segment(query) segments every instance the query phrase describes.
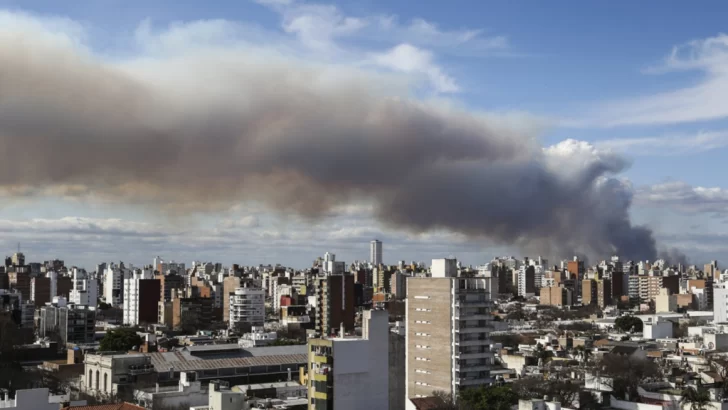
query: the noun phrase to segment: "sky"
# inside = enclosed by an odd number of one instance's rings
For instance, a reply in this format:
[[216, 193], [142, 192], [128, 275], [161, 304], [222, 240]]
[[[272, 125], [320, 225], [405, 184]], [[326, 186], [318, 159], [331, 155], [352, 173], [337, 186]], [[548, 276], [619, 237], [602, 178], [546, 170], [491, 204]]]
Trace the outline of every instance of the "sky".
[[[111, 66], [134, 70], [144, 61], [179, 54], [181, 50], [224, 49], [244, 54], [254, 49], [256, 58], [289, 58], [340, 71], [342, 67], [381, 77], [375, 84], [381, 93], [400, 93], [410, 99], [480, 113], [551, 148], [566, 140], [585, 141], [597, 151], [617, 155], [626, 163], [612, 173], [631, 190], [631, 223], [651, 228], [660, 248], [681, 250], [692, 263], [701, 264], [711, 259], [726, 260], [728, 249], [728, 187], [723, 177], [728, 169], [728, 40], [724, 19], [728, 3], [709, 0], [696, 7], [688, 2], [629, 1], [595, 2], [470, 1], [426, 2], [367, 0], [337, 2], [290, 0], [227, 1], [56, 0], [0, 0], [0, 27], [34, 27]], [[118, 199], [108, 193], [77, 195], [47, 189], [39, 194], [21, 195], [5, 192], [0, 209], [0, 249], [10, 255], [19, 244], [29, 260], [63, 259], [72, 265], [91, 267], [103, 261], [125, 261], [144, 265], [157, 256], [178, 261], [206, 260], [240, 264], [279, 263], [303, 268], [329, 250], [345, 261], [366, 260], [371, 239], [383, 240], [385, 263], [453, 256], [468, 264], [483, 264], [496, 255], [523, 256], [525, 251], [515, 243], [444, 228], [404, 229], [377, 214], [376, 206], [366, 200], [342, 201], [314, 216], [284, 207], [274, 209], [250, 192], [241, 200], [207, 209], [179, 212], [140, 200]], [[207, 194], [181, 183], [173, 188], [185, 196], [169, 195], [169, 201], [180, 202]], [[578, 167], [579, 157], [569, 157], [557, 166], [566, 170]], [[73, 161], [102, 162], [106, 159], [89, 154]], [[55, 158], [61, 171], [67, 158]], [[536, 203], [542, 199], [536, 195], [525, 200]], [[568, 253], [548, 257], [569, 258]]]

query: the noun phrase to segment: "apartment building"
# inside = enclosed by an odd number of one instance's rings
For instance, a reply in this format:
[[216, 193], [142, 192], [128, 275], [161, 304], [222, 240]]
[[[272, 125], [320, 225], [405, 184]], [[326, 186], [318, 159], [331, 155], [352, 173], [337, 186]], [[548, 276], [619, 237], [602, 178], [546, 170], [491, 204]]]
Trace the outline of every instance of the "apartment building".
[[490, 373], [494, 358], [491, 348], [489, 336], [492, 329], [491, 292], [495, 278], [475, 277], [456, 277], [454, 272], [433, 272], [433, 277], [414, 277], [407, 280], [406, 369], [406, 398], [429, 397], [435, 391], [443, 391], [457, 395], [461, 388], [491, 384], [492, 380]]
[[315, 290], [315, 305], [316, 309], [315, 328], [318, 333], [323, 336], [336, 333], [342, 323], [347, 331], [354, 331], [355, 308], [354, 275], [350, 274], [340, 274], [338, 275], [331, 275], [317, 278], [314, 286]]
[[310, 339], [308, 343], [308, 393], [310, 410], [329, 410], [348, 409], [352, 410], [389, 409], [389, 374], [388, 363], [389, 341], [388, 312], [382, 310], [364, 311], [361, 337], [347, 336], [341, 327], [339, 337]]
[[162, 293], [161, 288], [160, 281], [155, 279], [151, 270], [136, 270], [130, 278], [124, 279], [123, 297], [123, 323], [131, 326], [136, 325], [150, 323], [156, 323], [158, 318], [158, 304]]
[[234, 329], [237, 327], [241, 327], [263, 326], [265, 321], [265, 289], [254, 287], [250, 287], [246, 286], [235, 290], [230, 296], [229, 328]]

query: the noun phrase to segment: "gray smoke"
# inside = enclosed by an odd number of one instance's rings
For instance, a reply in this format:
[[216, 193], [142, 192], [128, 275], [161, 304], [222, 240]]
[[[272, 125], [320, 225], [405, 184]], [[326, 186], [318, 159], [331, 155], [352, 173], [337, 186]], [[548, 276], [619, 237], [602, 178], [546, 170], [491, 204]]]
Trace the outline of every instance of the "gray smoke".
[[377, 218], [384, 224], [416, 232], [443, 229], [551, 255], [585, 254], [603, 258], [615, 252], [627, 258], [654, 259], [657, 251], [651, 230], [630, 223], [631, 188], [612, 176], [628, 166], [620, 157], [595, 150], [590, 144], [570, 140], [544, 150], [521, 126], [515, 127], [498, 118], [411, 99], [389, 88], [386, 77], [339, 67], [327, 67], [245, 53], [210, 50], [165, 57], [111, 63], [69, 46], [4, 32], [0, 34], [0, 185], [8, 193], [32, 194], [46, 190], [73, 195], [91, 194], [132, 203], [142, 203], [180, 212], [216, 209], [244, 201], [263, 201], [277, 211], [317, 218], [337, 206], [358, 201], [373, 202]]

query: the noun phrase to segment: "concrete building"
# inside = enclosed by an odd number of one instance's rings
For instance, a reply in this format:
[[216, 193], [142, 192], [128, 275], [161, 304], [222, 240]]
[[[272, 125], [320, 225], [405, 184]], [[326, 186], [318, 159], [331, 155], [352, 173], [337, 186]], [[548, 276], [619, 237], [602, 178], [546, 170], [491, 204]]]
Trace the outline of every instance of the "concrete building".
[[383, 256], [382, 251], [382, 242], [378, 240], [373, 240], [370, 244], [370, 263], [374, 266], [378, 266], [383, 263], [382, 256]]
[[123, 297], [123, 323], [132, 326], [143, 324], [156, 323], [158, 318], [158, 305], [162, 293], [159, 279], [154, 279], [153, 271], [144, 269], [146, 270], [135, 270], [130, 278], [124, 279]]
[[197, 380], [196, 373], [192, 372], [181, 372], [179, 382], [177, 386], [167, 386], [161, 387], [157, 383], [155, 387], [143, 389], [136, 389], [134, 392], [135, 399], [146, 409], [171, 409], [186, 408], [207, 405], [209, 400], [207, 388], [203, 388], [199, 380]]
[[185, 288], [186, 279], [183, 275], [175, 273], [170, 273], [168, 274], [160, 274], [155, 276], [156, 279], [159, 279], [160, 283], [161, 292], [160, 297], [160, 301], [165, 302], [171, 301], [172, 297], [172, 292], [175, 290], [184, 290]]
[[452, 277], [457, 276], [457, 259], [432, 259], [431, 273], [432, 277], [436, 277], [440, 278], [447, 277]]
[[539, 304], [543, 305], [558, 306], [569, 306], [573, 305], [572, 290], [559, 286], [552, 286], [550, 287], [544, 287], [540, 289], [540, 295]]
[[130, 277], [130, 273], [129, 270], [121, 266], [109, 262], [104, 272], [104, 299], [106, 303], [118, 308], [123, 307], [124, 297], [124, 280]]
[[96, 308], [82, 305], [66, 305], [64, 298], [57, 298], [56, 304], [48, 304], [40, 309], [40, 322], [38, 330], [40, 336], [47, 337], [54, 333], [57, 334], [63, 343], [86, 344], [94, 342], [95, 334]]
[[725, 283], [720, 283], [713, 286], [713, 296], [714, 304], [713, 302], [714, 322], [717, 323], [728, 323], [728, 289]]
[[336, 261], [336, 255], [328, 252], [324, 255], [324, 259], [322, 263], [323, 273], [330, 275], [340, 275], [345, 273], [346, 266], [344, 261]]
[[[62, 403], [69, 402], [70, 397], [67, 395], [51, 395], [48, 388], [39, 388], [37, 389], [17, 390], [14, 397], [12, 399], [9, 393], [0, 391], [0, 408], [7, 410], [58, 410]], [[86, 405], [85, 401], [71, 403], [74, 405]]]
[[189, 331], [199, 327], [204, 324], [210, 324], [215, 320], [213, 299], [209, 298], [190, 298], [176, 297], [182, 292], [172, 292], [172, 300], [167, 302], [162, 301], [158, 302], [158, 316], [157, 323], [163, 324], [172, 330], [180, 329], [184, 331]]
[[666, 288], [662, 288], [659, 293], [655, 300], [655, 312], [658, 313], [677, 312], [677, 295], [671, 294], [670, 290]]
[[522, 265], [518, 272], [518, 296], [525, 297], [525, 298], [534, 296], [539, 293], [539, 289], [542, 283], [542, 276], [537, 277], [536, 272], [536, 267], [532, 265]]
[[456, 396], [462, 388], [489, 384], [493, 381], [490, 372], [495, 357], [490, 348], [489, 334], [492, 330], [491, 299], [490, 291], [493, 278], [448, 276], [427, 278], [414, 277], [407, 280], [408, 294], [406, 313], [406, 391], [407, 398], [428, 397], [434, 391], [441, 390]]
[[263, 326], [265, 321], [265, 291], [261, 288], [247, 286], [237, 289], [230, 296], [230, 309], [229, 328], [234, 330], [237, 326], [245, 328], [255, 326]]
[[586, 279], [582, 281], [582, 305], [596, 305], [602, 309], [612, 303], [612, 291], [611, 280], [607, 279]]
[[73, 268], [71, 279], [71, 289], [68, 301], [78, 305], [84, 305], [93, 307], [97, 307], [98, 301], [98, 281], [83, 269]]
[[224, 278], [222, 282], [223, 288], [223, 321], [229, 322], [230, 302], [230, 296], [234, 293], [237, 288], [241, 287], [241, 278], [233, 276], [229, 276]]
[[55, 294], [52, 295], [51, 283], [51, 279], [47, 277], [37, 277], [31, 279], [31, 294], [30, 298], [34, 303], [36, 307], [40, 307], [45, 305], [47, 303], [51, 302], [52, 298]]
[[315, 305], [316, 310], [315, 325], [316, 331], [322, 336], [334, 334], [337, 332], [342, 323], [347, 332], [353, 331], [356, 310], [355, 305], [354, 280], [354, 275], [348, 274], [330, 275], [324, 277], [317, 278], [314, 285]]
[[84, 360], [84, 372], [82, 378], [82, 390], [90, 394], [115, 395], [121, 387], [137, 384], [141, 385], [146, 384], [153, 385], [156, 380], [155, 368], [149, 355], [141, 353], [120, 354], [111, 352], [112, 353], [87, 353]]
[[346, 337], [343, 327], [340, 331], [339, 337], [316, 339], [310, 339], [308, 345], [308, 368], [309, 410], [325, 410], [348, 409], [352, 410], [389, 409], [389, 383], [388, 360], [381, 360], [388, 357], [389, 336], [388, 313], [382, 310], [370, 310], [364, 312], [362, 324], [362, 337]]

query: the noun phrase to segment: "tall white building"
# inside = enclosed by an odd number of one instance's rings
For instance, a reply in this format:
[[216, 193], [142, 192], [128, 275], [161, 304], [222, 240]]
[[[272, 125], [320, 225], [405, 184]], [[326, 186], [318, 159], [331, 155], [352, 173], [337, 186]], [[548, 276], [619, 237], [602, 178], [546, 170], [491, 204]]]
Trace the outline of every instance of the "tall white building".
[[726, 287], [726, 283], [715, 283], [713, 291], [713, 301], [714, 319], [714, 323], [728, 323], [728, 287]]
[[154, 275], [152, 270], [144, 269], [138, 269], [133, 272], [129, 278], [124, 279], [123, 284], [124, 284], [123, 291], [124, 296], [123, 303], [123, 323], [132, 326], [140, 324], [140, 280], [154, 279]]
[[432, 277], [453, 277], [457, 276], [457, 259], [432, 259], [431, 273]]
[[72, 285], [69, 297], [70, 303], [92, 307], [97, 307], [98, 295], [98, 281], [83, 269], [73, 268], [72, 277]]
[[388, 315], [385, 310], [370, 310], [363, 313], [361, 337], [346, 336], [342, 334], [335, 338], [319, 339], [310, 339], [308, 344], [309, 356], [308, 368], [309, 380], [308, 387], [309, 409], [349, 409], [354, 410], [389, 409], [389, 371], [388, 364], [389, 338]]
[[265, 289], [254, 287], [248, 287], [246, 284], [246, 287], [238, 288], [230, 296], [229, 328], [233, 329], [240, 324], [255, 326], [263, 326], [265, 321]]
[[443, 391], [457, 396], [462, 388], [489, 385], [494, 381], [490, 373], [494, 363], [494, 354], [491, 349], [490, 333], [493, 329], [491, 293], [494, 289], [495, 278], [479, 277], [435, 276], [433, 270], [433, 277], [412, 277], [407, 280], [406, 323], [406, 398], [429, 397], [435, 391]]
[[123, 293], [124, 289], [124, 280], [130, 276], [129, 270], [113, 263], [109, 263], [104, 271], [104, 296], [105, 302], [115, 307], [123, 307], [124, 295]]
[[323, 268], [323, 273], [330, 275], [339, 275], [345, 272], [345, 261], [336, 261], [336, 255], [328, 252], [324, 255]]
[[377, 266], [383, 263], [382, 258], [382, 242], [378, 240], [373, 240], [370, 244], [370, 261], [372, 265]]

